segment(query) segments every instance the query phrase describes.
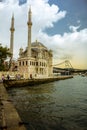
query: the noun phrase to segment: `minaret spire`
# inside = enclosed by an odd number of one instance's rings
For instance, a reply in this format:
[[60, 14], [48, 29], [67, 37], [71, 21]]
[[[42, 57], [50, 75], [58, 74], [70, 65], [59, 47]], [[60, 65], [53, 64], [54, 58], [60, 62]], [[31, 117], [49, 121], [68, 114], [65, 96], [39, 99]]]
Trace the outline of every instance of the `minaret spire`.
[[31, 11], [31, 7], [29, 8], [28, 17], [28, 23], [27, 21], [28, 29], [28, 56], [31, 57], [31, 31], [32, 23], [31, 18], [32, 12]]
[[10, 39], [10, 51], [12, 55], [12, 59], [13, 57], [13, 48], [14, 36], [14, 30], [15, 32], [14, 23], [14, 15], [13, 13], [11, 20], [11, 26], [10, 30], [11, 34]]

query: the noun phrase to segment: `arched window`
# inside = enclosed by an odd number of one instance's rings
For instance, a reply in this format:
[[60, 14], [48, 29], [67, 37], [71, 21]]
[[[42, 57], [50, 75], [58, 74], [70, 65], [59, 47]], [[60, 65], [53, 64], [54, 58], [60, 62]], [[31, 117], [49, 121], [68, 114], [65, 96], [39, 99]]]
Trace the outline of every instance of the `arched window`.
[[31, 62], [30, 60], [30, 64], [31, 66]]
[[19, 66], [21, 66], [21, 60], [19, 63]]
[[38, 62], [36, 62], [36, 66], [38, 66]]
[[28, 63], [26, 60], [26, 65], [27, 67]]
[[24, 60], [23, 62], [23, 67], [24, 65]]

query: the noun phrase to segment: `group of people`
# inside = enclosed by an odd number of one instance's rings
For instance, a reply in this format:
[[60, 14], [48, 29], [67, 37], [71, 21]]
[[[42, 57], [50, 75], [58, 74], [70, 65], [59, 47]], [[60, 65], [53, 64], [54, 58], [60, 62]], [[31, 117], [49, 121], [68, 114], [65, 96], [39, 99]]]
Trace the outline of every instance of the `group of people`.
[[9, 80], [10, 79], [10, 75], [8, 73], [6, 79], [5, 76], [6, 75], [2, 74], [2, 81], [5, 80], [5, 79]]
[[13, 78], [16, 79], [21, 79], [21, 75], [19, 74], [14, 75], [16, 76], [10, 76], [8, 73], [6, 77], [3, 73], [2, 75], [2, 81], [6, 79], [8, 80]]
[[[23, 75], [17, 74], [14, 76], [10, 76], [8, 73], [7, 76], [3, 74], [2, 73], [1, 81], [13, 79], [19, 80], [23, 78]], [[33, 77], [31, 73], [30, 75], [30, 79], [33, 79]], [[35, 76], [36, 78], [36, 73]]]

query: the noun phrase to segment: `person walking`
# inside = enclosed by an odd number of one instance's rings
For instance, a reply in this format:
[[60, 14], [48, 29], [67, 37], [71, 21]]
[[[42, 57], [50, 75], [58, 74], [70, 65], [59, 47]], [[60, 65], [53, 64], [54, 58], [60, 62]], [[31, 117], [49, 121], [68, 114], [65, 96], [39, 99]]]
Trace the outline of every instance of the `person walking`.
[[2, 76], [2, 82], [5, 78], [5, 77], [3, 73]]
[[7, 76], [8, 81], [10, 78], [9, 73]]

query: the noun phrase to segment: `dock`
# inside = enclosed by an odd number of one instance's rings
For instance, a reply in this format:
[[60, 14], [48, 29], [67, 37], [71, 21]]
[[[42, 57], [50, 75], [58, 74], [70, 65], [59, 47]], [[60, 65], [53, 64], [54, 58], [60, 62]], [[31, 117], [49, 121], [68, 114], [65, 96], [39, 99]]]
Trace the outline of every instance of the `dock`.
[[12, 80], [4, 80], [4, 82], [3, 83], [6, 88], [10, 88], [11, 86], [11, 88], [16, 87], [14, 88], [18, 87], [31, 86], [42, 84], [48, 83], [60, 80], [65, 80], [66, 79], [73, 78], [73, 76], [71, 75], [67, 75], [69, 76], [61, 76], [49, 78], [37, 79], [26, 79], [14, 80], [16, 79]]
[[0, 130], [26, 130], [26, 129], [21, 119], [14, 106], [12, 103], [11, 99], [9, 99], [9, 97], [5, 87], [4, 87], [3, 83], [0, 83]]

